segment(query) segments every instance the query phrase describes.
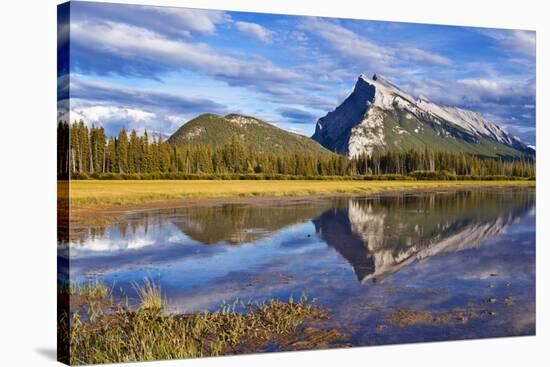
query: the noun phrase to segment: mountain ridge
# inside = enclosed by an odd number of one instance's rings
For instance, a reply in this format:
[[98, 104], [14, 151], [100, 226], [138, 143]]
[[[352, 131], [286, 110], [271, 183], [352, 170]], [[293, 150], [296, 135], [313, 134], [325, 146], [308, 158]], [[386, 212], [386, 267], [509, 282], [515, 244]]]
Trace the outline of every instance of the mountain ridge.
[[534, 154], [534, 150], [521, 142], [518, 138], [509, 135], [505, 130], [479, 113], [456, 107], [437, 104], [422, 96], [414, 98], [391, 82], [376, 74], [371, 78], [361, 73], [357, 80], [353, 92], [335, 109], [319, 119], [316, 124], [316, 128], [312, 138], [328, 149], [351, 157], [366, 153], [370, 155], [375, 151], [384, 152], [395, 150], [402, 151], [410, 149], [423, 149], [427, 147], [443, 151], [461, 152], [490, 157], [515, 157]]

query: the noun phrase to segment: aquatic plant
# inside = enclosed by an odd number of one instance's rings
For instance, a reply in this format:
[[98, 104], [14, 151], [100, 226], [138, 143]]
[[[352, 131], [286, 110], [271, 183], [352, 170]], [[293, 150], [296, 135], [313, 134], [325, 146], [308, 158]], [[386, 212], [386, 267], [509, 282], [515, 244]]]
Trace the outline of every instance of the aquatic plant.
[[98, 303], [93, 304], [93, 312], [88, 311], [89, 317], [85, 320], [77, 310], [70, 317], [70, 322], [59, 322], [59, 335], [64, 335], [69, 346], [66, 358], [71, 364], [88, 364], [124, 362], [209, 356], [255, 352], [263, 351], [270, 345], [277, 344], [283, 349], [310, 349], [317, 346], [326, 347], [339, 340], [345, 339], [346, 335], [331, 329], [305, 328], [306, 322], [311, 321], [319, 322], [328, 319], [328, 310], [317, 306], [304, 295], [297, 301], [291, 298], [288, 302], [275, 299], [259, 302], [244, 302], [237, 300], [232, 303], [224, 303], [215, 311], [180, 315], [166, 314], [159, 287], [149, 279], [145, 279], [143, 283], [136, 286], [140, 299], [137, 309], [131, 309], [125, 304], [112, 305], [106, 310], [97, 309]]
[[84, 297], [90, 300], [102, 300], [106, 298], [110, 295], [110, 289], [103, 282], [96, 280], [91, 280], [86, 283], [79, 284], [71, 283], [69, 285], [69, 292], [71, 296], [77, 296]]
[[146, 310], [161, 310], [164, 304], [162, 298], [160, 287], [154, 283], [151, 279], [145, 278], [142, 285], [134, 284], [134, 288], [139, 296], [140, 301], [139, 308]]

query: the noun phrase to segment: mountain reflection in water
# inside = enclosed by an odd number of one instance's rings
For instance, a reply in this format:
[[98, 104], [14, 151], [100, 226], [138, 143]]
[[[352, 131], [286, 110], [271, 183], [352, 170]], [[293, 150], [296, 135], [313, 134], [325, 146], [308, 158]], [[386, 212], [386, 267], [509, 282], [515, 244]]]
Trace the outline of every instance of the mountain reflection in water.
[[420, 260], [445, 252], [452, 252], [479, 246], [483, 241], [504, 231], [508, 225], [525, 213], [534, 205], [534, 196], [528, 193], [509, 195], [494, 195], [479, 191], [463, 191], [452, 195], [432, 193], [428, 194], [341, 200], [334, 203], [334, 208], [326, 211], [313, 221], [318, 235], [330, 246], [337, 250], [352, 266], [359, 281], [363, 282], [374, 281], [387, 274], [394, 272], [416, 259]]
[[[501, 188], [442, 192], [391, 194], [366, 197], [335, 197], [304, 199], [260, 199], [243, 203], [134, 212], [107, 226], [82, 228], [72, 234], [69, 249], [62, 245], [58, 257], [62, 263], [68, 262], [72, 281], [83, 282], [96, 278], [114, 287], [114, 297], [136, 298], [135, 283], [149, 277], [159, 284], [167, 301], [170, 312], [191, 312], [217, 308], [223, 301], [244, 300], [286, 299], [304, 292], [331, 310], [331, 324], [350, 330], [352, 345], [364, 345], [534, 334], [535, 327], [535, 190], [528, 188]], [[495, 315], [482, 314], [457, 327], [446, 325], [421, 325], [402, 328], [387, 325], [388, 315], [395, 309], [408, 308], [438, 313], [464, 308], [471, 304]], [[498, 301], [489, 305], [482, 300], [490, 298]], [[506, 305], [503, 299], [514, 299]]]
[[102, 268], [109, 267], [109, 262], [104, 256], [113, 257], [112, 264], [119, 267], [125, 263], [138, 263], [142, 260], [153, 263], [193, 256], [199, 257], [223, 251], [222, 249], [206, 249], [189, 252], [189, 246], [180, 246], [184, 243], [210, 245], [239, 245], [253, 243], [293, 225], [311, 220], [320, 239], [340, 254], [352, 267], [358, 280], [364, 283], [377, 280], [400, 269], [415, 260], [422, 260], [441, 253], [458, 251], [479, 246], [483, 241], [504, 231], [508, 225], [531, 209], [536, 204], [533, 190], [504, 190], [498, 193], [486, 190], [390, 195], [383, 195], [364, 198], [344, 198], [322, 199], [311, 202], [289, 202], [279, 200], [267, 207], [258, 207], [240, 204], [229, 204], [207, 207], [190, 207], [132, 213], [127, 219], [107, 228], [89, 228], [79, 233], [80, 239], [71, 245], [71, 257], [77, 261], [82, 257], [102, 256]]

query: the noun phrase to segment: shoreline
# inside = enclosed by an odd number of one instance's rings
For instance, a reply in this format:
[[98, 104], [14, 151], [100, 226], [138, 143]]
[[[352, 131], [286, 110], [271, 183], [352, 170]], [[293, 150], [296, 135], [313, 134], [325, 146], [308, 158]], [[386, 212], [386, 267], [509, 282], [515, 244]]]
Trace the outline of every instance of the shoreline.
[[[70, 206], [70, 223], [74, 224], [98, 217], [117, 217], [128, 212], [198, 206], [215, 206], [225, 204], [236, 204], [264, 206], [276, 200], [299, 202], [307, 200], [309, 202], [329, 197], [356, 196], [364, 197], [373, 195], [435, 191], [445, 192], [460, 189], [472, 189], [522, 187], [536, 187], [536, 181], [520, 181], [513, 181], [336, 181], [315, 183], [299, 181], [259, 181], [246, 182], [238, 181], [155, 181], [151, 182], [162, 188], [154, 187], [154, 193], [146, 191], [152, 184], [147, 181], [106, 181], [78, 181], [77, 186], [72, 180], [71, 197], [73, 202]], [[111, 188], [118, 188], [129, 189], [121, 196], [109, 196]], [[163, 195], [168, 196], [173, 195], [173, 198], [162, 199]]]

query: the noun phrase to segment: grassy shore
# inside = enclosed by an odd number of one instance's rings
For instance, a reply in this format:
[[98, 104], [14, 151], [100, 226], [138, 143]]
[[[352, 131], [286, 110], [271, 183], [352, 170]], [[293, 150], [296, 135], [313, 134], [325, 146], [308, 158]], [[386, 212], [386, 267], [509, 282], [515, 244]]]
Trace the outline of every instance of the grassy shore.
[[341, 194], [359, 195], [389, 191], [397, 191], [431, 189], [442, 189], [467, 187], [518, 186], [534, 185], [534, 181], [521, 180], [507, 181], [323, 181], [301, 180], [252, 180], [248, 181], [232, 180], [151, 180], [147, 181], [137, 180], [106, 181], [102, 180], [77, 180], [70, 183], [71, 204], [75, 206], [127, 206], [189, 198], [209, 198], [238, 196], [242, 197], [253, 196], [295, 196]]
[[58, 325], [63, 344], [69, 348], [60, 354], [65, 363], [78, 364], [112, 363], [198, 357], [261, 352], [276, 345], [281, 350], [293, 350], [345, 346], [339, 343], [348, 336], [333, 328], [319, 328], [319, 324], [329, 319], [327, 309], [314, 305], [303, 295], [297, 302], [291, 298], [286, 302], [274, 299], [263, 302], [223, 304], [217, 311], [178, 315], [166, 313], [160, 288], [148, 280], [137, 287], [140, 299], [137, 306], [130, 308], [123, 302], [116, 305], [110, 296], [111, 292], [101, 283], [91, 283], [82, 287], [71, 287], [71, 308], [75, 297], [79, 299], [79, 308], [75, 309], [69, 321], [67, 312], [59, 321]]

